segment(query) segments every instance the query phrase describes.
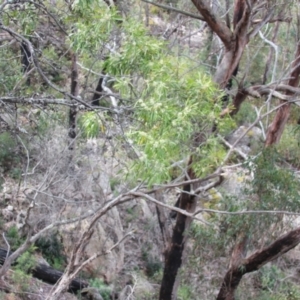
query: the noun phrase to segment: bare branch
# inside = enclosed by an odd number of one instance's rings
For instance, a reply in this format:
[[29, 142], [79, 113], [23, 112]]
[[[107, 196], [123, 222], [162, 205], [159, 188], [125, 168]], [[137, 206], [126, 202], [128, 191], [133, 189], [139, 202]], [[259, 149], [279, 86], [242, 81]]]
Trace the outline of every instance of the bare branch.
[[143, 2], [148, 3], [155, 6], [171, 11], [177, 12], [177, 13], [188, 16], [189, 17], [203, 21], [204, 21], [204, 18], [201, 16], [197, 15], [184, 11], [174, 8], [170, 6], [165, 5], [148, 0], [140, 0]]

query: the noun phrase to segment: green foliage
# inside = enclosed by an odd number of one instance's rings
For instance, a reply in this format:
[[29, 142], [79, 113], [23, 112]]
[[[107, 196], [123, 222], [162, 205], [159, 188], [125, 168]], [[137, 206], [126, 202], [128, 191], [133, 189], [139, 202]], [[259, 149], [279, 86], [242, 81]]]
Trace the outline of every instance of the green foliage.
[[16, 265], [14, 267], [14, 271], [12, 275], [12, 278], [15, 288], [18, 292], [21, 291], [25, 292], [29, 290], [30, 286], [31, 276], [32, 275], [26, 274], [30, 272], [30, 270], [36, 266], [36, 261], [34, 255], [35, 247], [31, 246], [27, 251], [20, 256], [18, 257]]
[[53, 233], [49, 236], [40, 238], [36, 241], [35, 245], [40, 252], [41, 250], [41, 252], [43, 256], [54, 268], [59, 269], [63, 269], [66, 260], [65, 257], [62, 244], [58, 237], [58, 235]]
[[300, 147], [299, 149], [300, 141], [300, 127], [299, 125], [295, 126], [296, 125], [287, 124], [281, 137], [279, 145], [277, 147], [279, 154], [283, 156], [287, 161], [293, 165], [293, 167], [298, 168], [300, 167]]
[[[267, 148], [250, 163], [250, 168], [254, 173], [254, 178], [245, 191], [246, 195], [238, 197], [226, 197], [221, 201], [223, 210], [230, 212], [250, 210], [286, 211], [299, 212], [299, 184], [297, 179], [291, 171], [280, 167], [281, 158], [275, 148]], [[220, 219], [220, 227], [223, 234], [228, 239], [227, 242], [234, 240], [241, 232], [248, 233], [250, 240], [255, 241], [256, 237], [262, 238], [262, 229], [271, 228], [276, 231], [276, 235], [281, 234], [283, 229], [282, 214], [246, 214], [244, 215], [223, 215]], [[272, 236], [270, 232], [265, 238], [266, 240]]]
[[103, 116], [99, 115], [99, 113], [93, 111], [91, 112], [87, 112], [81, 115], [78, 120], [78, 125], [84, 138], [93, 138], [98, 136], [100, 132], [104, 132], [105, 128], [103, 120], [102, 121]]
[[[135, 92], [138, 98], [135, 104], [135, 110], [134, 117], [136, 121], [128, 134], [129, 138], [136, 144], [140, 153], [140, 158], [129, 172], [146, 181], [148, 185], [170, 179], [171, 175], [170, 165], [176, 161], [180, 161], [195, 150], [192, 146], [194, 133], [199, 133], [203, 135], [210, 130], [215, 121], [221, 133], [225, 132], [233, 124], [229, 118], [218, 118], [221, 110], [218, 100], [221, 94], [217, 87], [213, 84], [211, 78], [199, 70], [195, 70], [190, 62], [183, 57], [176, 57], [169, 53], [163, 41], [147, 36], [146, 30], [141, 24], [133, 20], [128, 20], [124, 22], [125, 36], [120, 54], [111, 55], [106, 62], [106, 68], [109, 73], [118, 76], [123, 75], [138, 74], [142, 77]], [[223, 148], [215, 138], [210, 138], [205, 146], [200, 149], [197, 163], [195, 168], [199, 176], [208, 172], [224, 158], [225, 152]], [[132, 94], [132, 86], [122, 77], [123, 86], [120, 79], [116, 79], [116, 84], [127, 99]]]
[[65, 124], [65, 111], [37, 111], [34, 117], [34, 121], [37, 127], [35, 128], [39, 135], [44, 137], [47, 133], [52, 135], [52, 133], [55, 128], [58, 124]]
[[147, 31], [143, 24], [133, 19], [129, 18], [123, 21], [122, 25], [124, 32], [124, 37], [122, 43], [122, 48], [120, 49], [120, 53], [111, 54], [105, 63], [108, 73], [119, 76], [132, 74], [133, 72], [137, 72], [139, 74], [145, 74], [151, 72], [158, 73], [160, 67], [163, 67], [162, 71], [163, 73], [167, 71], [168, 64], [166, 65], [163, 63], [164, 57], [163, 49], [165, 49], [166, 44], [162, 41], [148, 35]]
[[[260, 288], [255, 299], [262, 300], [295, 300], [300, 299], [300, 290], [297, 284], [294, 284], [293, 282], [285, 280], [287, 274], [282, 270], [274, 265], [269, 266], [265, 266], [259, 270], [256, 276], [259, 282], [258, 284]], [[239, 288], [237, 295], [241, 295], [236, 298], [239, 299], [254, 299], [247, 297], [241, 297], [245, 293]]]
[[26, 274], [21, 270], [18, 269], [17, 271], [16, 269], [12, 275], [12, 280], [14, 285], [14, 289], [19, 292], [25, 292], [29, 291], [30, 285], [31, 275]]
[[[198, 272], [200, 279], [204, 278], [203, 269], [205, 262], [213, 260], [216, 257], [225, 255], [225, 251], [224, 246], [227, 240], [222, 229], [220, 225], [218, 227], [208, 226], [194, 222], [191, 226], [189, 233], [189, 237], [192, 241], [192, 252], [189, 256], [189, 259], [186, 266], [187, 270], [193, 269], [197, 274]], [[215, 224], [219, 224], [217, 218], [214, 214], [209, 221]], [[188, 284], [188, 281], [184, 283]]]
[[[203, 267], [210, 261], [215, 259], [215, 257], [226, 257], [230, 254], [231, 248], [236, 242], [238, 237], [242, 234], [247, 234], [249, 251], [260, 248], [263, 242], [267, 245], [286, 231], [288, 225], [287, 221], [283, 224], [281, 214], [260, 214], [233, 215], [226, 215], [210, 214], [209, 222], [215, 226], [207, 226], [197, 223], [193, 223], [189, 232], [189, 236], [193, 245], [190, 253], [185, 272], [189, 275], [189, 271], [192, 267], [194, 273], [199, 273], [199, 280], [205, 280], [203, 273]], [[222, 195], [223, 196], [219, 203], [219, 209], [231, 212], [253, 210], [282, 210], [295, 212], [299, 212], [299, 185], [298, 181], [290, 171], [281, 167], [281, 158], [276, 149], [269, 148], [262, 151], [249, 165], [249, 169], [254, 173], [254, 180], [246, 184], [247, 188], [237, 197]], [[300, 292], [292, 285], [282, 285], [284, 274], [274, 267], [261, 272], [263, 272], [260, 280], [263, 287], [256, 299], [296, 299]], [[241, 290], [238, 292], [237, 299], [255, 299], [247, 295], [246, 296], [241, 284]], [[220, 282], [217, 283], [219, 289]]]
[[109, 286], [104, 283], [103, 280], [99, 279], [100, 278], [90, 279], [90, 286], [98, 289], [99, 292], [103, 299], [104, 300], [109, 300], [111, 299], [112, 287]]
[[276, 149], [268, 148], [263, 151], [254, 161], [256, 165], [255, 173], [255, 177], [253, 181], [253, 193], [257, 194], [261, 203], [261, 209], [268, 209], [287, 210], [295, 212], [299, 210], [299, 185], [298, 181], [290, 170], [280, 167], [280, 163], [282, 159]]
[[[76, 27], [70, 35], [70, 42], [74, 50], [92, 67], [96, 62], [90, 58], [107, 40], [113, 31], [122, 27], [122, 34], [120, 42], [103, 62], [102, 67], [114, 79], [113, 86], [120, 94], [122, 99], [132, 99], [127, 102], [134, 106], [133, 122], [127, 137], [132, 141], [140, 156], [134, 163], [128, 174], [133, 177], [132, 180], [141, 179], [149, 185], [169, 180], [174, 173], [171, 165], [175, 162], [185, 160], [191, 153], [195, 153], [195, 172], [200, 176], [212, 171], [224, 158], [226, 151], [215, 137], [205, 137], [205, 141], [193, 142], [195, 134], [209, 135], [213, 124], [217, 124], [220, 135], [232, 127], [233, 121], [228, 117], [220, 118], [221, 107], [219, 101], [222, 94], [210, 77], [202, 69], [195, 69], [193, 62], [183, 56], [176, 56], [170, 52], [165, 42], [150, 35], [144, 25], [137, 19], [128, 17], [119, 22], [120, 18], [118, 12], [97, 1], [77, 1], [73, 4], [74, 14], [72, 18], [76, 18]], [[94, 113], [89, 112], [82, 115], [79, 119], [79, 125], [84, 137], [96, 137], [99, 132], [105, 130], [102, 120]], [[196, 147], [202, 143], [201, 148]]]
[[178, 293], [177, 295], [179, 300], [188, 300], [192, 299], [192, 294], [193, 296], [191, 289], [191, 287], [187, 285], [183, 285], [178, 288]]
[[25, 242], [24, 238], [20, 237], [18, 230], [16, 226], [12, 226], [7, 230], [6, 237], [10, 245], [12, 250], [14, 251], [15, 250]]
[[20, 256], [18, 257], [17, 262], [16, 268], [17, 270], [21, 270], [22, 272], [27, 273], [33, 268], [36, 266], [36, 260], [34, 256], [34, 253], [36, 249], [34, 246], [31, 246], [27, 251]]
[[113, 177], [111, 178], [110, 179], [110, 187], [112, 191], [115, 191], [117, 187], [121, 184], [121, 179], [117, 177]]
[[120, 18], [117, 12], [114, 8], [109, 8], [103, 1], [85, 0], [75, 1], [73, 5], [73, 15], [66, 17], [66, 22], [71, 22], [75, 25], [72, 31], [69, 35], [71, 45], [76, 53], [81, 54], [93, 53], [93, 52], [98, 50], [100, 46], [107, 42], [112, 30], [114, 29], [116, 22], [120, 20]]
[[19, 61], [14, 53], [5, 48], [1, 47], [0, 49], [0, 53], [1, 57], [0, 64], [1, 71], [0, 78], [0, 95], [5, 95], [5, 93], [8, 93], [12, 91], [16, 86], [22, 77], [22, 75]]
[[35, 29], [36, 28], [39, 16], [38, 11], [33, 4], [29, 3], [25, 3], [27, 4], [24, 4], [21, 10], [11, 10], [9, 14], [4, 14], [4, 22], [7, 26], [10, 25], [9, 22], [13, 17], [16, 20], [18, 20], [18, 24], [24, 35], [27, 36], [31, 35]]
[[10, 170], [15, 164], [19, 162], [18, 153], [17, 155], [18, 145], [15, 138], [8, 132], [4, 132], [0, 134], [0, 166], [3, 170], [5, 172]]
[[235, 117], [233, 118], [235, 119], [237, 124], [239, 125], [250, 124], [254, 122], [256, 120], [257, 116], [255, 110], [251, 104], [251, 103], [248, 102], [246, 100], [241, 106], [239, 111]]
[[145, 270], [146, 274], [148, 277], [152, 277], [157, 276], [157, 274], [161, 272], [163, 268], [162, 262], [156, 257], [154, 257], [151, 253], [151, 245], [144, 245], [142, 248], [141, 253], [142, 251], [142, 260], [144, 261], [145, 265]]

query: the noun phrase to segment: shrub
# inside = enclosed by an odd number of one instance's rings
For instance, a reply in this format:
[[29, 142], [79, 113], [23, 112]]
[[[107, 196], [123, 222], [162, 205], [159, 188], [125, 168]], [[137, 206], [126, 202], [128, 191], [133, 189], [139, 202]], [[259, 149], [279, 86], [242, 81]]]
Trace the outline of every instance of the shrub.
[[5, 132], [0, 134], [0, 166], [3, 170], [5, 172], [9, 171], [11, 169], [20, 161], [18, 154], [18, 147], [17, 142], [12, 135], [8, 132]]
[[37, 240], [35, 244], [35, 245], [42, 254], [43, 256], [54, 268], [59, 269], [63, 269], [66, 259], [63, 250], [63, 246], [61, 242], [58, 238], [58, 234], [53, 234], [48, 237], [42, 237]]
[[16, 226], [11, 226], [7, 231], [6, 237], [11, 247], [11, 250], [15, 250], [24, 243], [24, 239], [20, 237], [18, 230]]
[[112, 292], [112, 288], [104, 283], [103, 280], [99, 279], [100, 278], [90, 279], [90, 286], [93, 287], [97, 288], [99, 292], [103, 299], [104, 300], [108, 300], [112, 299], [110, 297]]

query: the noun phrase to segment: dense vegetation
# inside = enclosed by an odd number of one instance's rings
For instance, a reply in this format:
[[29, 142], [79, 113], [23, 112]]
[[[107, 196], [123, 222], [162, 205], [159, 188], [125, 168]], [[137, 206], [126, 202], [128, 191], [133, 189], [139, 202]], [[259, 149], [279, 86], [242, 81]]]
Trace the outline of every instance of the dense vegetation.
[[[215, 1], [170, 1], [126, 0], [23, 1], [3, 1], [0, 7], [0, 115], [1, 227], [4, 232], [1, 247], [14, 251], [0, 270], [1, 279], [13, 264], [12, 284], [25, 298], [30, 289], [30, 273], [36, 266], [35, 255], [39, 252], [53, 267], [64, 271], [61, 281], [41, 299], [60, 299], [74, 277], [81, 276], [106, 299], [189, 299], [238, 299], [300, 299], [300, 291], [296, 274], [299, 260], [292, 255], [283, 255], [298, 245], [300, 233], [296, 218], [299, 214], [299, 124], [298, 105], [300, 65], [299, 22], [298, 2], [292, 1], [227, 1], [221, 4]], [[150, 287], [139, 292], [138, 281], [145, 276]], [[13, 292], [12, 287], [4, 287], [2, 291]]]

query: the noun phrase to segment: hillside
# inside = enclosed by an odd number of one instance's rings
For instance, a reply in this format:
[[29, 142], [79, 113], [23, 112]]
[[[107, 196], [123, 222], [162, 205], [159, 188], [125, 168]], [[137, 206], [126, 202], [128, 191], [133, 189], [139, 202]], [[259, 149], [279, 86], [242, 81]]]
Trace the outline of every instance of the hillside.
[[292, 1], [271, 1], [241, 0], [220, 2], [169, 0], [126, 0], [23, 1], [4, 1], [0, 6], [0, 217], [1, 236], [0, 249], [0, 299], [72, 299], [167, 300], [300, 299], [299, 278], [299, 202], [299, 95], [300, 56], [298, 4]]

